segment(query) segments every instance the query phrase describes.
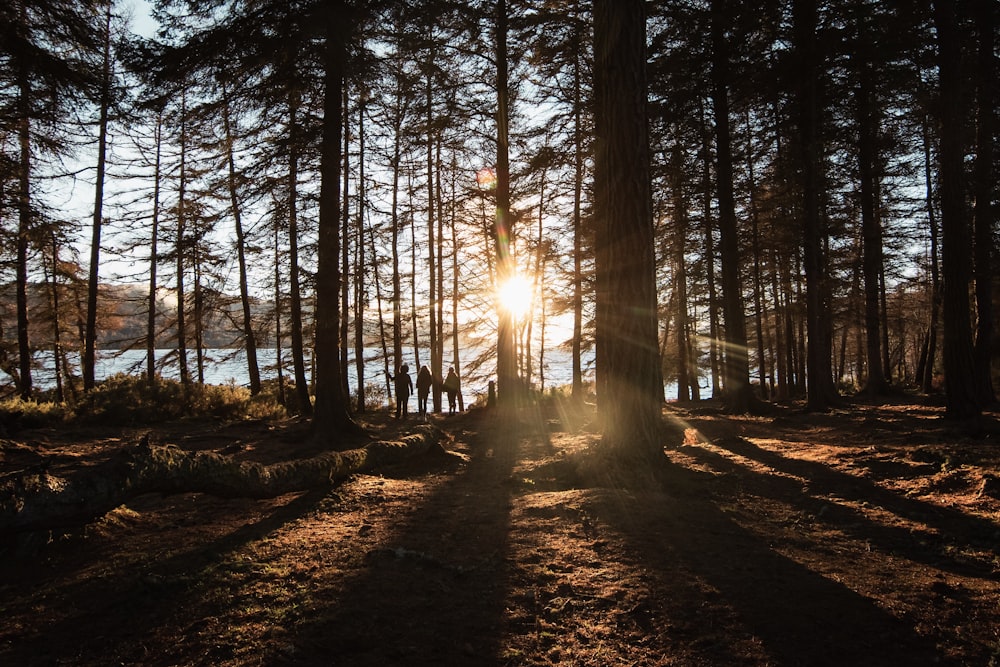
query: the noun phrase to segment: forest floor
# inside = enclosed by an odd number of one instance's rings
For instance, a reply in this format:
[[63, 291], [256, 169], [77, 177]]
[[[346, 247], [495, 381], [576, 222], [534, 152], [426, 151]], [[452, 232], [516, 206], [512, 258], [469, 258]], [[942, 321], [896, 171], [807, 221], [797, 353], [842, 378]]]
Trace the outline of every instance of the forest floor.
[[[941, 406], [903, 402], [877, 405], [856, 404], [819, 415], [779, 406], [764, 416], [730, 416], [709, 405], [667, 410], [681, 437], [665, 444], [670, 470], [662, 480], [644, 484], [584, 483], [572, 464], [598, 437], [554, 414], [523, 413], [517, 423], [500, 423], [486, 410], [430, 418], [449, 434], [440, 450], [393, 467], [351, 477], [334, 488], [264, 500], [220, 499], [199, 494], [144, 495], [76, 534], [61, 536], [31, 555], [8, 548], [0, 558], [0, 665], [594, 665], [977, 665], [1000, 665], [1000, 424], [991, 412], [976, 433], [943, 421]], [[89, 467], [149, 431], [152, 441], [193, 450], [215, 450], [267, 463], [311, 454], [305, 421], [276, 423], [179, 423], [144, 431], [87, 427], [24, 431], [0, 442], [0, 473], [16, 470], [45, 458], [57, 474]], [[378, 439], [393, 439], [417, 421], [399, 423], [380, 413], [363, 418]]]

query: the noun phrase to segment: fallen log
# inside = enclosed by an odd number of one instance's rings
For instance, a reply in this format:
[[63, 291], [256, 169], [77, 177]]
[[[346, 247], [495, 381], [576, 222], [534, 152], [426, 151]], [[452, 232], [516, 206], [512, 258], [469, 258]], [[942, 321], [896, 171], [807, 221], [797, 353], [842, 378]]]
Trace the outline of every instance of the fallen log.
[[88, 468], [68, 477], [58, 477], [43, 469], [22, 472], [0, 480], [0, 534], [12, 534], [77, 527], [102, 516], [133, 498], [155, 492], [166, 494], [197, 492], [225, 498], [270, 498], [334, 484], [350, 475], [425, 453], [440, 442], [443, 433], [432, 425], [420, 425], [415, 432], [397, 441], [372, 442], [359, 449], [325, 452], [313, 457], [268, 465], [237, 460], [214, 452], [189, 452], [172, 445], [151, 445], [145, 438], [105, 463]]

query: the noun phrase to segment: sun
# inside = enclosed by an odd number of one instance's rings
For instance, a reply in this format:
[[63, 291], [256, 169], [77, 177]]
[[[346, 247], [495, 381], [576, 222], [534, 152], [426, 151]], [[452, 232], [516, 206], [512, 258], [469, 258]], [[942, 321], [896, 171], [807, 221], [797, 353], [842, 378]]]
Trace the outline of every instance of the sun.
[[533, 295], [533, 286], [525, 277], [519, 274], [514, 274], [498, 287], [499, 306], [517, 320], [527, 314], [531, 306]]

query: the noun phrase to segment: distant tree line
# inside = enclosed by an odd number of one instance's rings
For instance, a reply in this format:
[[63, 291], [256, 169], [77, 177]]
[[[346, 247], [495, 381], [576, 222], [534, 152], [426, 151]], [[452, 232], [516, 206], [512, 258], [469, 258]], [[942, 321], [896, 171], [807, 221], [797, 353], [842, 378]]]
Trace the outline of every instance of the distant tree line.
[[[877, 397], [900, 389], [944, 390], [949, 417], [972, 418], [993, 402], [994, 329], [996, 2], [989, 1], [766, 0], [762, 3], [595, 1], [154, 0], [155, 36], [131, 32], [123, 3], [109, 0], [17, 0], [0, 8], [0, 273], [17, 294], [0, 312], [0, 363], [24, 399], [33, 397], [32, 351], [53, 349], [64, 382], [93, 388], [96, 340], [109, 315], [100, 308], [102, 281], [145, 285], [146, 332], [133, 342], [148, 349], [147, 381], [157, 382], [154, 343], [169, 339], [183, 384], [202, 382], [205, 319], [232, 293], [252, 392], [261, 391], [258, 346], [288, 351], [278, 364], [320, 430], [349, 427], [370, 383], [381, 383], [403, 360], [428, 365], [439, 379], [447, 366], [496, 376], [502, 400], [514, 401], [528, 386], [545, 387], [546, 351], [562, 345], [572, 356], [572, 396], [583, 400], [586, 352], [595, 352], [598, 404], [619, 423], [645, 421], [619, 412], [633, 391], [659, 405], [665, 382], [676, 382], [680, 401], [703, 399], [702, 377], [732, 411], [751, 411], [760, 401], [805, 399], [810, 409], [826, 409], [850, 391]], [[530, 277], [536, 294], [529, 316], [518, 318], [495, 306], [495, 287], [515, 272]], [[72, 217], [66, 200], [92, 191], [92, 216]], [[488, 342], [481, 358], [462, 359], [461, 335]], [[363, 351], [373, 340], [381, 350], [382, 371], [372, 377]], [[46, 301], [29, 305], [29, 285], [45, 285]], [[346, 369], [354, 361], [358, 383], [349, 388]], [[315, 350], [312, 378], [306, 375], [308, 350]], [[80, 369], [68, 362], [68, 351], [80, 352]]]

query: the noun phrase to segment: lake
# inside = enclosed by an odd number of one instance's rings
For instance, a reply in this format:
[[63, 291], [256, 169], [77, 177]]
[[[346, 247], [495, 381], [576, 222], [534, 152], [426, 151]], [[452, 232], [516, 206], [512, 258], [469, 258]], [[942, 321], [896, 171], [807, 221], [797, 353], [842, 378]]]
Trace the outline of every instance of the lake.
[[[205, 382], [209, 384], [250, 386], [245, 352], [240, 349], [205, 349]], [[141, 375], [146, 367], [146, 350], [98, 350], [95, 372], [98, 381], [118, 373]], [[545, 388], [569, 385], [572, 379], [571, 354], [565, 350], [546, 350]], [[33, 372], [33, 382], [36, 389], [45, 390], [55, 387], [53, 355], [49, 350], [35, 353], [35, 368]], [[385, 386], [381, 348], [368, 348], [365, 353], [366, 385]], [[463, 377], [463, 393], [467, 403], [486, 393], [489, 380], [494, 376], [481, 372]], [[179, 370], [174, 349], [159, 349], [154, 352], [162, 377], [179, 380]], [[276, 379], [277, 375], [276, 352], [274, 348], [258, 349], [258, 363], [262, 380]], [[593, 353], [584, 355], [584, 382], [593, 381]], [[292, 378], [291, 357], [288, 350], [282, 350], [282, 359], [285, 378]], [[348, 380], [353, 392], [357, 384], [356, 366], [352, 354], [348, 369]], [[193, 350], [188, 350], [188, 365], [192, 378], [196, 377], [196, 357]], [[677, 399], [676, 383], [666, 385], [667, 399]], [[404, 357], [411, 367], [411, 376], [416, 377], [411, 347]], [[68, 360], [79, 371], [79, 356], [71, 352]], [[12, 384], [12, 379], [0, 371], [0, 384]], [[430, 359], [429, 351], [421, 350], [421, 359], [425, 364]], [[311, 354], [306, 359], [306, 373], [309, 378], [311, 371]], [[709, 389], [706, 377], [701, 379], [703, 390]], [[472, 359], [476, 352], [468, 351], [467, 359]], [[449, 361], [446, 357], [443, 368], [447, 370]], [[537, 370], [532, 379], [538, 385]]]

